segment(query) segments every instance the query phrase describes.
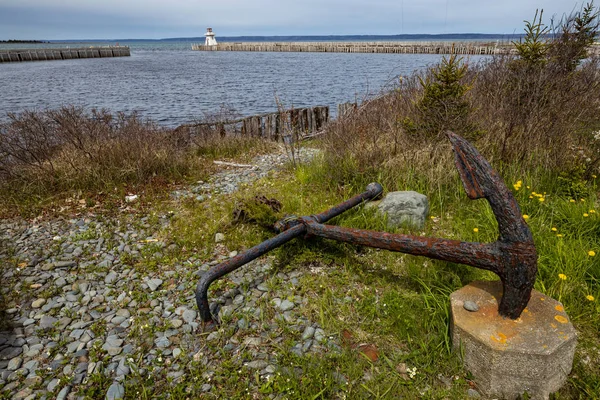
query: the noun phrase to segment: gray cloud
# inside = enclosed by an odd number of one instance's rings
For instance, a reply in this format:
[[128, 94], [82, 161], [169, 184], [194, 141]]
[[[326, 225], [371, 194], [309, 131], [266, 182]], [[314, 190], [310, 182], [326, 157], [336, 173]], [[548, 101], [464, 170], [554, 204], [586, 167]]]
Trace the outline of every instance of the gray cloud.
[[119, 0], [63, 0], [59, 1], [37, 0], [0, 0], [0, 39], [97, 39], [185, 37], [202, 36], [207, 26], [212, 26], [220, 36], [250, 35], [384, 34], [415, 33], [504, 33], [523, 32], [523, 20], [532, 18], [537, 8], [544, 8], [547, 23], [553, 15], [559, 17], [581, 7], [581, 2], [570, 0], [396, 0], [319, 0], [296, 1], [274, 0], [201, 0]]

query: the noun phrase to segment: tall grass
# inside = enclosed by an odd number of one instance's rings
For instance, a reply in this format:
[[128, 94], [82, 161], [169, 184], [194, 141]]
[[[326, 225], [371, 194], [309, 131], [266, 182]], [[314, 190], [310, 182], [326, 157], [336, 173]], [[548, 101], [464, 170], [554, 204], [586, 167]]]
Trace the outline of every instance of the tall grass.
[[151, 183], [155, 186], [184, 181], [190, 177], [202, 178], [213, 169], [212, 159], [220, 157], [224, 158], [255, 154], [259, 151], [266, 151], [269, 146], [257, 140], [244, 138], [223, 138], [218, 132], [211, 130], [196, 133], [181, 129], [174, 130], [160, 127], [149, 121], [142, 121], [136, 114], [126, 115], [122, 113], [112, 114], [105, 110], [94, 110], [88, 111], [83, 108], [68, 106], [56, 110], [34, 111], [25, 111], [19, 114], [9, 114], [7, 122], [0, 124], [0, 204], [4, 209], [11, 208], [16, 209], [51, 198], [75, 192], [92, 192], [109, 191], [124, 185], [146, 185]]

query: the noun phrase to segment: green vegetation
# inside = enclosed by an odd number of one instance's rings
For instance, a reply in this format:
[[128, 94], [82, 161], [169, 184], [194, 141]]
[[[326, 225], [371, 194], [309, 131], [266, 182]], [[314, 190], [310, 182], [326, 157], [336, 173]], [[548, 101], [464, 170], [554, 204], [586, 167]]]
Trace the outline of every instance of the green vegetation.
[[[353, 115], [330, 124], [324, 135], [309, 145], [322, 147], [323, 155], [309, 164], [294, 165], [232, 195], [214, 197], [205, 201], [161, 202], [154, 208], [175, 209], [167, 232], [163, 232], [176, 246], [172, 251], [159, 253], [152, 245], [125, 262], [139, 272], [157, 271], [169, 264], [185, 262], [192, 254], [200, 263], [215, 258], [215, 233], [225, 233], [219, 252], [241, 251], [273, 235], [267, 225], [287, 214], [308, 215], [321, 211], [363, 190], [369, 182], [380, 181], [387, 191], [416, 190], [429, 196], [430, 217], [423, 232], [405, 229], [397, 232], [492, 243], [498, 236], [496, 221], [486, 201], [469, 201], [454, 167], [452, 151], [442, 132], [450, 128], [468, 137], [497, 170], [511, 188], [532, 231], [539, 256], [536, 289], [562, 302], [580, 336], [572, 372], [556, 399], [600, 397], [600, 250], [599, 173], [600, 159], [600, 118], [597, 110], [600, 93], [600, 63], [596, 57], [587, 58], [587, 48], [598, 31], [598, 13], [592, 3], [563, 21], [553, 38], [547, 37], [541, 11], [526, 26], [526, 38], [516, 45], [518, 55], [497, 57], [477, 66], [453, 56], [424, 74], [403, 79], [395, 90], [360, 107]], [[291, 399], [370, 398], [464, 398], [472, 377], [463, 369], [449, 337], [449, 293], [476, 279], [497, 279], [493, 274], [470, 267], [313, 238], [293, 241], [273, 252], [276, 271], [304, 271], [290, 295], [311, 299], [301, 309], [307, 320], [314, 321], [344, 345], [315, 355], [300, 357], [291, 350], [303, 333], [290, 329], [285, 321], [272, 321], [274, 312], [263, 303], [259, 317], [239, 311], [225, 317], [217, 332], [223, 337], [264, 336], [277, 358], [277, 371], [266, 381], [240, 361], [252, 357], [242, 353], [236, 358], [221, 348], [222, 341], [201, 343], [222, 355], [210, 375], [202, 357], [182, 358], [183, 378], [174, 382], [163, 370], [165, 360], [158, 355], [149, 374], [140, 372], [141, 358], [128, 360], [133, 373], [125, 382], [127, 395], [136, 398], [200, 398], [202, 384], [210, 383], [223, 399], [265, 398], [272, 393]], [[271, 145], [247, 139], [228, 140], [217, 135], [199, 136], [159, 129], [136, 119], [74, 109], [53, 112], [25, 113], [0, 126], [1, 177], [4, 190], [0, 198], [5, 208], [35, 197], [36, 208], [52, 196], [103, 190], [123, 194], [130, 185], [158, 185], [167, 194], [174, 183], [202, 179], [213, 170], [212, 159], [227, 158], [243, 161], [257, 152], [270, 150]], [[385, 231], [385, 224], [370, 211], [356, 207], [330, 223]], [[156, 326], [141, 316], [135, 318], [130, 337], [142, 352], [151, 348]], [[93, 397], [102, 396], [111, 382], [96, 372], [83, 394]], [[212, 296], [233, 288], [235, 284], [225, 277], [210, 288]], [[259, 328], [235, 332], [242, 317], [258, 323]], [[161, 294], [156, 292], [149, 295], [131, 294], [143, 307]], [[255, 200], [262, 197], [279, 201], [281, 208], [272, 208]], [[141, 149], [131, 159], [119, 150], [127, 146]], [[275, 275], [266, 284], [267, 288], [287, 285]], [[97, 321], [89, 328], [100, 336], [107, 328]], [[102, 349], [94, 348], [89, 355], [95, 360], [104, 359]], [[185, 283], [192, 288], [196, 280], [191, 267]], [[274, 337], [284, 338], [278, 343], [268, 341]], [[143, 146], [152, 138], [152, 149]]]
[[112, 114], [105, 110], [95, 110], [87, 111], [80, 107], [64, 107], [58, 110], [26, 111], [20, 114], [9, 114], [9, 121], [0, 125], [0, 212], [30, 214], [67, 197], [68, 201], [83, 204], [87, 207], [123, 200], [125, 195], [130, 192], [145, 193], [149, 197], [160, 196], [175, 184], [205, 178], [216, 170], [211, 161], [220, 157], [228, 158], [243, 154], [248, 158], [257, 152], [273, 148], [270, 144], [246, 137], [223, 141], [216, 132], [203, 132], [194, 136], [188, 129], [171, 130], [159, 127], [148, 121], [141, 121], [136, 115]]

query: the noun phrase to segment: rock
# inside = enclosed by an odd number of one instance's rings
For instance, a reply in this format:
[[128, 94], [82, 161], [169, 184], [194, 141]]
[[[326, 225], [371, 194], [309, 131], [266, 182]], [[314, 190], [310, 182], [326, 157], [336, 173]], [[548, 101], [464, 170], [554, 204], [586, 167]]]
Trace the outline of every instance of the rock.
[[23, 351], [22, 347], [9, 347], [0, 351], [0, 360], [7, 360], [12, 359], [20, 355]]
[[52, 393], [59, 384], [60, 382], [60, 380], [55, 378], [50, 381], [47, 386], [47, 390]]
[[32, 393], [32, 389], [30, 388], [26, 388], [22, 390], [21, 390], [15, 394], [12, 398], [14, 400], [22, 400], [31, 395]]
[[109, 388], [106, 394], [105, 400], [112, 400], [123, 399], [124, 397], [125, 391], [124, 386], [117, 382], [113, 382]]
[[158, 288], [163, 282], [161, 279], [154, 278], [156, 279], [151, 279], [147, 281], [146, 282], [146, 283], [151, 291], [156, 291]]
[[182, 351], [182, 350], [178, 348], [176, 348], [174, 349], [172, 354], [174, 358], [180, 357], [178, 356], [181, 355]]
[[467, 392], [467, 396], [470, 398], [481, 398], [481, 395], [475, 389], [470, 388]]
[[[78, 264], [74, 261], [60, 261], [55, 263], [55, 267], [58, 268], [66, 268], [75, 266]], [[59, 284], [58, 286], [60, 286]]]
[[195, 322], [196, 316], [197, 316], [197, 312], [194, 310], [190, 310], [188, 309], [184, 311], [182, 317], [184, 320], [184, 321], [188, 323]]
[[279, 306], [280, 309], [285, 312], [286, 311], [290, 310], [295, 307], [295, 304], [292, 302], [286, 299], [282, 301], [281, 302]]
[[157, 347], [160, 348], [167, 348], [171, 344], [170, 340], [166, 337], [162, 336], [162, 337], [157, 338], [154, 342]]
[[479, 307], [475, 302], [471, 301], [465, 301], [463, 306], [466, 310], [471, 312], [475, 312], [479, 310]]
[[34, 375], [25, 379], [23, 383], [27, 388], [41, 384], [43, 381], [42, 377]]
[[209, 384], [203, 384], [201, 387], [201, 391], [204, 392], [209, 392], [212, 388], [213, 387]]
[[118, 275], [113, 271], [112, 271], [104, 278], [105, 283], [110, 284], [116, 281], [118, 277]]
[[17, 357], [10, 360], [7, 367], [7, 370], [12, 371], [14, 371], [20, 368], [23, 360], [21, 357]]
[[315, 332], [315, 328], [314, 328], [311, 326], [307, 326], [304, 331], [302, 336], [302, 340], [305, 341], [312, 338]]
[[65, 387], [61, 389], [56, 398], [56, 400], [65, 400], [71, 389], [71, 387], [69, 386], [65, 386]]
[[129, 310], [125, 309], [119, 309], [116, 313], [116, 315], [121, 317], [130, 318], [131, 315]]
[[179, 328], [183, 325], [183, 321], [179, 319], [174, 319], [170, 321], [170, 325], [174, 328], [176, 329]]
[[41, 298], [32, 302], [32, 303], [31, 307], [35, 309], [42, 307], [46, 302], [46, 299], [42, 298]]
[[225, 237], [224, 234], [220, 233], [216, 233], [215, 238], [215, 243], [219, 243], [223, 241], [224, 241]]
[[397, 192], [391, 192], [386, 195], [384, 199], [379, 202], [369, 203], [367, 204], [374, 204], [366, 207], [376, 207], [379, 213], [387, 217], [387, 221], [388, 227], [393, 228], [402, 226], [407, 224], [419, 229], [423, 229], [429, 209], [428, 200], [425, 195], [412, 191], [399, 191]]
[[317, 328], [314, 333], [314, 339], [318, 342], [324, 342], [325, 340], [326, 339], [324, 330], [320, 328]]
[[255, 369], [259, 369], [261, 370], [267, 367], [268, 365], [268, 363], [266, 361], [262, 360], [255, 360], [257, 361], [252, 361], [245, 364], [248, 368]]

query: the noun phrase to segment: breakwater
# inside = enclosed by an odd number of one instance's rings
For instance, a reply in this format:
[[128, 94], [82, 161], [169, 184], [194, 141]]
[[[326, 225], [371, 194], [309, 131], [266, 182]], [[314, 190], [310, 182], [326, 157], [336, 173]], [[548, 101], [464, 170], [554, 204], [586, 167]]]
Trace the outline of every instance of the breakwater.
[[330, 119], [329, 106], [316, 106], [305, 108], [296, 108], [278, 112], [252, 116], [236, 119], [227, 119], [181, 125], [174, 131], [187, 141], [192, 136], [204, 136], [209, 137], [214, 135], [227, 136], [241, 136], [258, 137], [275, 141], [284, 140], [292, 135], [306, 136], [320, 131]]
[[192, 44], [192, 50], [203, 51], [236, 51], [259, 52], [321, 52], [344, 53], [379, 53], [402, 54], [449, 54], [482, 55], [507, 54], [511, 52], [514, 46], [510, 43], [488, 42], [222, 42], [216, 45], [208, 46], [201, 44]]
[[94, 58], [121, 57], [130, 56], [130, 48], [127, 46], [108, 46], [106, 47], [92, 47], [70, 48], [40, 48], [18, 49], [0, 49], [0, 63], [13, 62], [37, 61], [56, 60], [61, 60], [85, 58]]

